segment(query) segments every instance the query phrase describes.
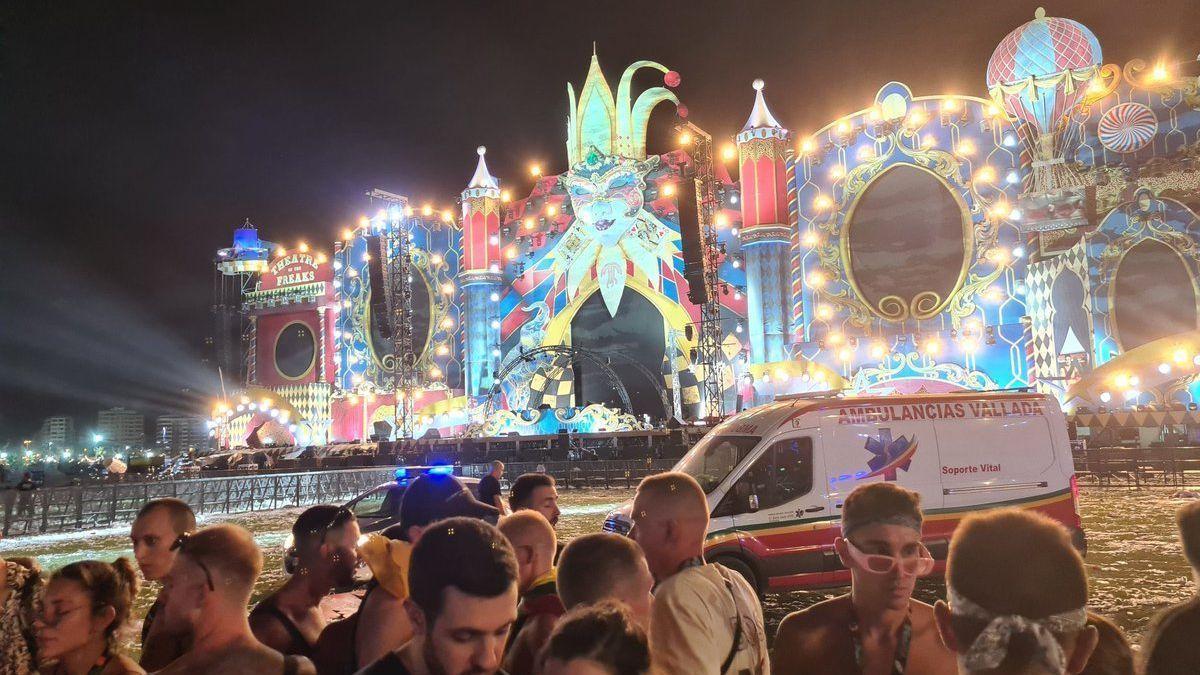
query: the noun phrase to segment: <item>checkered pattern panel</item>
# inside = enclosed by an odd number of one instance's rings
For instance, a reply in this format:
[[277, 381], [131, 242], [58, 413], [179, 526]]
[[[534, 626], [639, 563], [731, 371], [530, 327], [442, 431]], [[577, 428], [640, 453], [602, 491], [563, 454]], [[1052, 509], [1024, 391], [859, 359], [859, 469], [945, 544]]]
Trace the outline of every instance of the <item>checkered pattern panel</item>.
[[327, 383], [313, 383], [311, 384], [281, 386], [273, 388], [274, 392], [296, 409], [301, 421], [318, 424], [331, 422], [331, 402], [332, 386]]
[[[681, 403], [686, 404], [700, 403], [699, 381], [686, 355], [676, 354], [674, 361], [674, 368], [678, 371], [679, 378]], [[673, 385], [672, 366], [671, 359], [664, 355], [661, 370], [665, 387], [669, 392]]]
[[530, 395], [529, 404], [532, 408], [547, 405], [554, 409], [571, 407], [574, 403], [573, 396], [573, 374], [571, 370], [569, 357], [562, 355], [556, 355], [548, 363], [539, 365], [530, 381]]
[[[1026, 281], [1026, 308], [1031, 321], [1032, 345], [1029, 354], [1030, 379], [1039, 391], [1050, 393], [1060, 388], [1043, 383], [1041, 379], [1061, 376], [1053, 330], [1054, 310], [1051, 300], [1051, 294], [1054, 282], [1063, 273], [1073, 273], [1079, 276], [1083, 283], [1085, 294], [1085, 306], [1091, 306], [1090, 288], [1085, 247], [1082, 242], [1052, 258], [1029, 265]], [[1089, 346], [1091, 335], [1079, 335], [1079, 339]]]

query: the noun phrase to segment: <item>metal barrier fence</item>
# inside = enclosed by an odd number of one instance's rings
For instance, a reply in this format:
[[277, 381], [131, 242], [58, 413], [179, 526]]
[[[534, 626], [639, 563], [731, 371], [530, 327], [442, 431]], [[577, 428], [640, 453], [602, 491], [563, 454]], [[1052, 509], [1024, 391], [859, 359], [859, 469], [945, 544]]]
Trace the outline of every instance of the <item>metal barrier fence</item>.
[[87, 530], [130, 523], [142, 505], [151, 499], [173, 497], [187, 502], [198, 515], [217, 513], [233, 513], [344, 501], [388, 480], [393, 476], [393, 469], [367, 469], [176, 480], [154, 482], [118, 483], [48, 488], [25, 492], [10, 490], [3, 492], [4, 507], [3, 536]]
[[[197, 514], [234, 513], [345, 501], [391, 479], [395, 469], [381, 467], [292, 473], [278, 473], [147, 482], [114, 483], [48, 488], [25, 492], [3, 491], [3, 535], [7, 536], [87, 530], [129, 524], [146, 501], [171, 496], [187, 502]], [[506, 466], [505, 478], [510, 481], [522, 474], [541, 470], [553, 476], [561, 488], [634, 488], [643, 477], [671, 469], [676, 460], [596, 460], [569, 462], [513, 462]], [[456, 473], [470, 477], [482, 477], [491, 470], [490, 464], [473, 464], [456, 467]]]
[[[559, 487], [568, 489], [583, 488], [635, 488], [640, 480], [646, 476], [670, 470], [678, 460], [674, 459], [653, 459], [649, 460], [607, 460], [531, 462], [512, 462], [505, 465], [505, 479], [510, 482], [523, 473], [543, 472], [553, 476]], [[482, 477], [491, 471], [491, 464], [470, 464], [462, 467], [462, 475], [470, 477]]]
[[1076, 454], [1074, 458], [1075, 469], [1081, 483], [1102, 487], [1183, 487], [1200, 485], [1200, 448], [1192, 447], [1166, 448], [1134, 448], [1110, 447], [1106, 448], [1092, 448]]

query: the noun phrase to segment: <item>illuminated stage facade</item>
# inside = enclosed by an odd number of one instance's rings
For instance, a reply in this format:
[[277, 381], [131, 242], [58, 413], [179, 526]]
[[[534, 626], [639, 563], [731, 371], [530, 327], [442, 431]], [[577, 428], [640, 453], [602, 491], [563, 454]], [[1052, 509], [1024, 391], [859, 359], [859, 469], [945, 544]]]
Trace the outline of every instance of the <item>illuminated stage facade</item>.
[[[889, 82], [861, 109], [808, 134], [791, 132], [769, 111], [762, 81], [755, 82], [749, 118], [731, 143], [712, 142], [676, 98], [681, 76], [656, 62], [638, 61], [624, 71], [613, 91], [594, 54], [582, 88], [567, 85], [566, 172], [536, 176], [530, 193], [518, 198], [488, 171], [484, 147], [456, 210], [441, 210], [381, 191], [371, 192], [374, 213], [344, 232], [329, 252], [264, 243], [249, 225], [219, 255], [224, 335], [242, 335], [244, 359], [225, 368], [245, 379], [245, 388], [217, 405], [213, 421], [227, 443], [239, 445], [249, 437], [300, 445], [438, 433], [525, 434], [630, 429], [652, 418], [694, 418], [753, 406], [783, 394], [834, 389], [881, 393], [1035, 386], [1072, 405], [1095, 408], [1194, 402], [1200, 370], [1200, 223], [1195, 211], [1200, 203], [1200, 70], [1193, 64], [1104, 64], [1100, 43], [1085, 26], [1041, 13], [1002, 39], [986, 68], [986, 94], [930, 94]], [[678, 113], [678, 150], [648, 154], [647, 122], [661, 103]], [[634, 95], [633, 76], [647, 71], [663, 81]]]

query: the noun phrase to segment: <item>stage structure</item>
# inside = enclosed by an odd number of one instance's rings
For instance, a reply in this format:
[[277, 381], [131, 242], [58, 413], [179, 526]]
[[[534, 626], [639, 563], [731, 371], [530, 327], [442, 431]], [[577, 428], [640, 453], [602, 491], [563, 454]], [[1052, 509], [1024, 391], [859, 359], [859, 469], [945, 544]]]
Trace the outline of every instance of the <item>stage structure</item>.
[[[227, 346], [240, 342], [239, 320], [247, 322], [244, 368], [229, 356], [226, 372], [243, 371], [242, 388], [219, 403], [212, 424], [228, 445], [245, 444], [247, 436], [301, 444], [442, 434], [625, 430], [669, 417], [692, 419], [756, 405], [783, 394], [834, 389], [881, 394], [1028, 387], [1053, 393], [1070, 406], [1112, 409], [1195, 403], [1200, 371], [1200, 170], [1200, 70], [1194, 62], [1104, 64], [1100, 41], [1084, 25], [1038, 11], [1033, 20], [1002, 36], [975, 92], [914, 92], [899, 82], [886, 83], [860, 109], [803, 134], [787, 129], [768, 107], [765, 83], [754, 82], [748, 120], [727, 141], [696, 126], [677, 97], [681, 76], [655, 61], [636, 61], [610, 86], [594, 53], [581, 88], [567, 85], [564, 171], [537, 171], [525, 197], [490, 174], [482, 146], [457, 210], [439, 209], [379, 190], [370, 193], [375, 213], [346, 231], [328, 255], [306, 246], [275, 247], [247, 225], [217, 257], [222, 282], [216, 304]], [[676, 138], [647, 139], [654, 115]]]

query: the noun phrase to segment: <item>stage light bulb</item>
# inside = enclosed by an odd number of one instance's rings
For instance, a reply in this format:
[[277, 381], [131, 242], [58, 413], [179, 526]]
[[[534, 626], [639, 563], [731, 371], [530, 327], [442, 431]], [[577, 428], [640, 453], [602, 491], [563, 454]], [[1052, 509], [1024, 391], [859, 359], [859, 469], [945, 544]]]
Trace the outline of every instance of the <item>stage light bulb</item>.
[[490, 245], [495, 246], [499, 245], [499, 238], [497, 235], [493, 235], [489, 237], [489, 243]]
[[735, 291], [734, 295], [734, 299], [740, 301], [743, 297], [740, 291]]
[[491, 323], [491, 327], [494, 329], [499, 329], [501, 325], [499, 321], [494, 319]]
[[500, 295], [496, 292], [492, 292], [490, 295], [490, 300], [493, 302], [498, 302], [500, 299]]
[[731, 229], [731, 232], [732, 236], [737, 237], [739, 234], [739, 229], [735, 227]]
[[431, 263], [435, 265], [440, 265], [443, 261], [442, 255], [437, 254], [431, 255]]
[[1173, 360], [1177, 363], [1181, 364], [1185, 363], [1189, 360], [1187, 351], [1181, 348], [1175, 350], [1173, 354]]
[[870, 146], [864, 145], [859, 148], [856, 153], [857, 159], [861, 161], [869, 159], [874, 156], [874, 149]]
[[1168, 71], [1166, 65], [1159, 61], [1153, 68], [1150, 77], [1151, 81], [1158, 82], [1165, 82], [1168, 78]]
[[1165, 362], [1159, 364], [1158, 369], [1159, 372], [1164, 375], [1168, 375], [1171, 371], [1171, 366]]
[[836, 164], [831, 167], [830, 172], [830, 177], [834, 180], [840, 179], [845, 176], [845, 167], [840, 164]]
[[286, 249], [285, 249], [281, 246], [275, 250], [276, 257], [282, 257], [287, 254], [286, 253]]
[[410, 206], [406, 206], [404, 210], [405, 215], [409, 217], [413, 215], [414, 211], [412, 207]]
[[830, 344], [837, 345], [841, 344], [844, 338], [842, 334], [834, 332], [828, 335], [828, 340]]
[[358, 274], [357, 270], [353, 269], [351, 269], [347, 272], [347, 276], [351, 278], [355, 278], [359, 275]]
[[453, 213], [449, 210], [444, 210], [442, 213], [442, 218], [443, 222], [450, 223], [453, 219]]
[[1012, 251], [1013, 256], [1018, 258], [1023, 257], [1025, 253], [1025, 249], [1020, 246], [1016, 246]]
[[931, 148], [936, 147], [937, 143], [936, 138], [932, 134], [928, 134], [923, 137], [921, 144], [923, 148], [927, 149]]
[[728, 161], [733, 159], [736, 155], [736, 150], [734, 145], [730, 144], [723, 145], [722, 156], [724, 160]]
[[885, 356], [886, 352], [886, 348], [883, 344], [879, 343], [875, 343], [871, 349], [871, 353], [872, 357], [877, 359], [881, 359]]
[[308, 252], [308, 245], [304, 242], [300, 242], [298, 249], [301, 252]]
[[968, 139], [960, 142], [957, 149], [957, 154], [964, 156], [969, 156], [975, 153], [975, 146], [973, 142]]
[[931, 355], [935, 355], [939, 353], [941, 348], [940, 342], [936, 340], [929, 340], [925, 346], [925, 352]]
[[362, 215], [358, 220], [358, 225], [362, 228], [368, 228], [370, 225], [370, 219], [366, 215]]
[[511, 194], [509, 190], [503, 190], [501, 193], [501, 201], [505, 203], [511, 201]]
[[369, 253], [364, 253], [362, 257], [362, 261], [365, 263], [369, 262], [371, 259], [371, 257]]
[[453, 294], [455, 289], [454, 284], [450, 282], [447, 282], [442, 285], [442, 293], [448, 295]]
[[1129, 376], [1125, 373], [1118, 373], [1114, 378], [1114, 384], [1119, 388], [1126, 388], [1129, 384]]
[[985, 166], [976, 172], [975, 179], [979, 182], [991, 183], [995, 181], [996, 177], [996, 172], [991, 166]]
[[739, 260], [735, 258], [735, 259], [732, 260], [732, 265], [734, 269], [740, 268], [741, 265]]
[[979, 346], [977, 341], [973, 338], [967, 338], [962, 341], [962, 347], [965, 352], [969, 353], [973, 353], [977, 351]]
[[1090, 80], [1087, 89], [1087, 93], [1094, 95], [1098, 95], [1104, 91], [1104, 85], [1100, 77], [1095, 77]]
[[999, 115], [1001, 111], [999, 107], [994, 104], [988, 104], [986, 111], [988, 115], [994, 117]]
[[818, 288], [822, 287], [826, 282], [825, 275], [819, 271], [815, 271], [808, 274], [807, 280], [809, 285]]
[[849, 122], [845, 120], [842, 120], [837, 123], [836, 127], [836, 131], [839, 135], [844, 136], [848, 135], [851, 129]]
[[454, 320], [450, 317], [445, 317], [441, 323], [441, 326], [446, 329], [452, 328], [454, 325]]
[[432, 215], [433, 211], [432, 207], [429, 205], [424, 205], [422, 208], [422, 216], [428, 216]]
[[492, 353], [493, 357], [497, 357], [501, 356], [501, 350], [498, 348], [493, 348]]
[[728, 216], [723, 213], [718, 213], [715, 218], [715, 223], [717, 227], [722, 228], [728, 226], [729, 222]]
[[542, 173], [542, 169], [540, 165], [535, 163], [531, 165], [529, 170], [532, 177], [539, 177]]
[[432, 378], [441, 378], [442, 372], [437, 366], [430, 368], [429, 373]]
[[811, 138], [806, 138], [801, 141], [800, 148], [801, 153], [807, 154], [812, 152], [814, 148], [814, 144]]
[[910, 112], [907, 118], [907, 124], [911, 127], [918, 127], [924, 124], [927, 118], [923, 109], [915, 109]]
[[843, 347], [839, 352], [839, 358], [843, 361], [850, 361], [853, 356], [853, 350], [847, 347]]
[[438, 347], [438, 355], [447, 355], [450, 351], [448, 345], [443, 344]]
[[533, 229], [535, 225], [534, 218], [528, 217], [523, 220], [525, 229]]
[[675, 189], [673, 184], [668, 183], [663, 186], [662, 191], [662, 195], [669, 197], [674, 195]]
[[515, 247], [509, 247], [506, 251], [506, 257], [511, 260], [515, 258], [517, 254], [517, 251]]
[[327, 263], [327, 256], [323, 253], [321, 253], [316, 256], [315, 260], [318, 265]]
[[1101, 402], [1108, 403], [1111, 399], [1111, 393], [1106, 391], [1100, 394], [1100, 398]]
[[814, 207], [818, 210], [825, 210], [831, 207], [833, 203], [829, 196], [823, 195], [819, 195], [813, 202]]
[[344, 228], [342, 231], [342, 239], [347, 242], [353, 238], [353, 232], [348, 228]]
[[822, 304], [818, 306], [816, 312], [819, 319], [828, 320], [833, 315], [832, 308], [828, 305]]
[[811, 230], [810, 230], [804, 233], [804, 237], [800, 241], [807, 247], [811, 248], [821, 243], [821, 236]]
[[680, 145], [689, 145], [692, 141], [692, 136], [690, 132], [685, 131], [679, 134], [678, 139]]
[[953, 111], [957, 110], [958, 104], [955, 99], [945, 99], [942, 105], [942, 109], [945, 111]]
[[558, 212], [557, 206], [551, 205], [546, 208], [546, 213], [548, 217], [554, 217]]

